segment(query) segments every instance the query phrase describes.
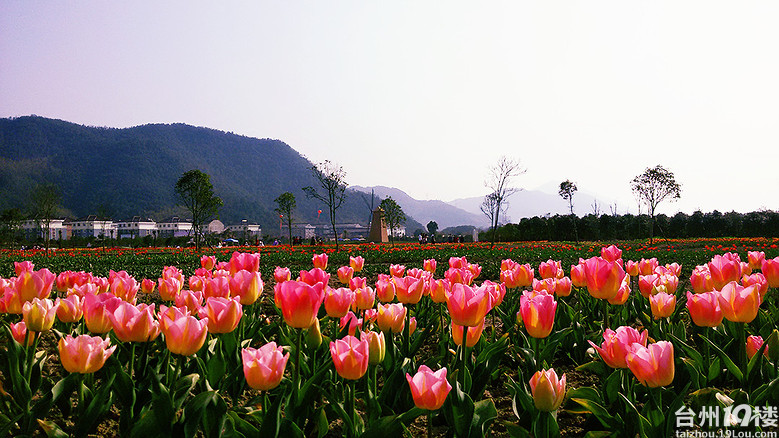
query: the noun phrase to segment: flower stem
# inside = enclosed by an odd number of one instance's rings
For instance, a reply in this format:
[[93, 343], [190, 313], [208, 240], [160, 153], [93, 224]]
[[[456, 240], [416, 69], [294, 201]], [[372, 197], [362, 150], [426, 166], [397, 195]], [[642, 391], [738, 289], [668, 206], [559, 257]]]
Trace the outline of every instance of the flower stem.
[[[28, 353], [26, 375], [26, 381], [29, 385], [31, 378], [34, 359], [35, 352], [37, 348], [38, 343], [40, 339], [40, 334], [36, 332], [32, 332], [33, 334], [33, 342], [32, 346], [28, 346]], [[30, 330], [28, 330], [25, 338], [25, 343], [27, 343]]]
[[432, 437], [432, 411], [428, 411], [427, 416], [427, 437], [430, 438]]
[[609, 328], [609, 311], [608, 307], [609, 303], [606, 299], [603, 299], [603, 310], [604, 326], [603, 328], [605, 332], [605, 329]]
[[534, 342], [534, 347], [536, 370], [539, 371], [542, 369], [541, 360], [541, 346], [540, 348], [541, 339], [539, 338], [533, 338]]
[[406, 305], [406, 322], [404, 326], [403, 332], [403, 343], [404, 353], [403, 351], [405, 357], [410, 357], [410, 305]]
[[300, 370], [301, 366], [300, 359], [300, 355], [302, 339], [302, 329], [298, 329], [298, 335], [296, 343], [296, 347], [295, 370], [294, 381], [296, 393], [300, 390]]
[[462, 341], [461, 345], [462, 351], [462, 376], [461, 380], [462, 388], [463, 392], [467, 392], [466, 387], [466, 377], [468, 357], [467, 346], [467, 340], [468, 326], [462, 326], [463, 331], [462, 336]]
[[131, 353], [130, 360], [128, 366], [128, 373], [131, 380], [133, 377], [134, 368], [135, 354], [136, 343], [135, 342], [131, 342]]

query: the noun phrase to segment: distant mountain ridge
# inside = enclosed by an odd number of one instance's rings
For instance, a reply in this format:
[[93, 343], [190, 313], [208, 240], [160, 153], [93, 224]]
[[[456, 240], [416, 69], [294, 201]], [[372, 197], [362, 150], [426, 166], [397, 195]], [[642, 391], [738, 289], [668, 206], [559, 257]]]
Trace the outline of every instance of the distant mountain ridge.
[[[313, 164], [281, 140], [257, 139], [205, 128], [181, 124], [153, 124], [120, 129], [89, 127], [63, 121], [34, 116], [0, 119], [0, 204], [0, 210], [28, 207], [31, 190], [40, 182], [56, 183], [62, 191], [61, 205], [74, 215], [102, 214], [117, 219], [126, 219], [138, 215], [160, 219], [183, 211], [176, 204], [173, 186], [186, 170], [199, 169], [210, 175], [215, 194], [223, 199], [225, 205], [220, 211], [220, 219], [226, 223], [234, 223], [244, 219], [261, 224], [266, 231], [278, 226], [278, 214], [273, 211], [276, 206], [273, 200], [286, 190], [296, 196], [295, 222], [328, 223], [327, 209], [319, 202], [305, 197], [301, 187], [318, 185], [310, 169]], [[357, 193], [349, 190], [346, 201], [337, 214], [337, 222], [368, 224], [371, 212]]]

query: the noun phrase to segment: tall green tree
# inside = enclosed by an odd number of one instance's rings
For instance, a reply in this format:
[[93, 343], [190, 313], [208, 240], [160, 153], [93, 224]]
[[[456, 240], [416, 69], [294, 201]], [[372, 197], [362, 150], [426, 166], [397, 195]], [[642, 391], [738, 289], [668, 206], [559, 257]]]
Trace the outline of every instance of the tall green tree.
[[631, 182], [631, 188], [639, 203], [646, 205], [650, 218], [650, 245], [653, 241], [655, 216], [656, 207], [663, 201], [667, 199], [674, 201], [680, 198], [681, 192], [681, 186], [676, 182], [674, 174], [670, 171], [659, 165], [652, 168], [646, 168], [643, 173], [635, 177]]
[[18, 238], [21, 225], [25, 218], [22, 212], [19, 208], [12, 208], [3, 211], [0, 215], [0, 224], [2, 224], [2, 232], [3, 240], [10, 244], [11, 248], [15, 250], [15, 245]]
[[438, 232], [439, 226], [436, 221], [431, 220], [426, 226], [427, 229], [430, 235], [433, 236]]
[[288, 192], [284, 192], [273, 201], [277, 204], [277, 208], [273, 209], [283, 218], [285, 218], [288, 226], [289, 238], [290, 247], [293, 243], [292, 234], [293, 212], [296, 207], [296, 199], [293, 193]]
[[336, 213], [343, 203], [346, 196], [346, 188], [345, 173], [342, 166], [332, 163], [328, 159], [311, 167], [312, 172], [319, 184], [319, 188], [309, 186], [302, 188], [308, 198], [313, 198], [321, 201], [327, 206], [331, 224], [335, 240], [335, 249], [337, 252], [339, 247], [338, 238], [338, 233], [336, 227]]
[[53, 183], [40, 184], [33, 190], [31, 198], [32, 204], [32, 214], [43, 233], [45, 248], [47, 256], [49, 255], [50, 240], [51, 234], [51, 224], [59, 209], [61, 196], [59, 187]]
[[218, 215], [218, 211], [223, 206], [223, 202], [220, 197], [215, 196], [209, 175], [197, 169], [193, 169], [184, 173], [177, 182], [174, 189], [181, 205], [188, 209], [192, 216], [192, 226], [195, 237], [196, 251], [200, 251], [200, 239], [202, 232], [202, 227], [205, 222]]
[[394, 239], [395, 229], [400, 225], [404, 224], [407, 218], [399, 204], [389, 196], [381, 201], [380, 206], [384, 212], [384, 216], [390, 233], [391, 244], [394, 246]]

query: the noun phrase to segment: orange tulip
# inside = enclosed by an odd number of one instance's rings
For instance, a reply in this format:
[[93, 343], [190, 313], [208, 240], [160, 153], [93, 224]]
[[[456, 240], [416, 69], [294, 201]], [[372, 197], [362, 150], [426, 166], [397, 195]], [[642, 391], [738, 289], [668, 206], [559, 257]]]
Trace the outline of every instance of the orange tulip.
[[659, 341], [646, 347], [636, 343], [632, 344], [626, 356], [626, 360], [628, 367], [640, 383], [644, 386], [652, 388], [670, 385], [673, 381], [675, 372], [674, 363], [674, 355], [673, 344], [667, 341]]
[[437, 263], [435, 259], [425, 259], [423, 262], [423, 269], [428, 272], [433, 273], [435, 272], [437, 267]]
[[457, 283], [452, 285], [451, 291], [447, 293], [447, 307], [449, 311], [452, 322], [462, 326], [475, 327], [480, 324], [486, 315], [492, 309], [492, 299], [487, 288], [482, 287], [474, 289], [467, 285], [461, 283]]
[[394, 264], [390, 265], [390, 275], [394, 277], [400, 277], [404, 276], [406, 266], [397, 264]]
[[26, 270], [21, 271], [16, 278], [14, 285], [20, 297], [22, 302], [28, 302], [35, 298], [44, 299], [50, 295], [56, 276], [47, 269], [44, 268], [38, 271]]
[[547, 412], [552, 412], [557, 410], [564, 400], [566, 391], [566, 377], [564, 373], [559, 379], [554, 369], [538, 371], [534, 374], [529, 382], [534, 403], [537, 409]]
[[326, 253], [323, 253], [319, 254], [313, 255], [312, 259], [312, 263], [314, 268], [318, 268], [324, 270], [327, 268], [328, 260], [328, 256]]
[[621, 326], [615, 331], [610, 329], [606, 329], [603, 334], [604, 342], [599, 346], [590, 341], [588, 341], [598, 352], [606, 364], [612, 368], [629, 368], [626, 360], [626, 356], [632, 345], [636, 343], [646, 346], [649, 332], [645, 330], [639, 333], [636, 329], [628, 326]]
[[688, 290], [687, 295], [687, 309], [694, 324], [700, 327], [715, 327], [720, 325], [723, 319], [723, 314], [719, 304], [718, 292], [714, 291], [696, 294], [692, 294]]
[[103, 334], [109, 332], [112, 328], [110, 316], [123, 301], [109, 293], [104, 293], [96, 296], [89, 294], [84, 297], [83, 304], [83, 314], [87, 329], [91, 332], [97, 334]]
[[622, 250], [618, 248], [618, 247], [614, 245], [609, 245], [611, 246], [601, 248], [601, 257], [611, 262], [617, 262], [622, 266], [621, 258], [622, 254]]
[[59, 339], [58, 348], [62, 365], [65, 370], [71, 373], [75, 373], [88, 374], [96, 372], [102, 368], [107, 358], [110, 357], [116, 348], [116, 346], [109, 347], [111, 341], [107, 338], [93, 337], [86, 335], [82, 335], [75, 338], [69, 335]]
[[407, 373], [406, 378], [409, 384], [414, 402], [416, 407], [432, 411], [441, 408], [452, 388], [446, 377], [447, 371], [445, 367], [435, 372], [425, 365], [421, 365], [416, 373], [413, 377]]
[[620, 287], [616, 296], [612, 299], [607, 300], [609, 304], [616, 305], [624, 305], [629, 297], [631, 291], [630, 284], [630, 276], [626, 275]]
[[242, 349], [242, 360], [244, 373], [247, 383], [251, 388], [263, 391], [267, 391], [276, 388], [280, 383], [283, 377], [285, 368], [290, 356], [288, 351], [285, 356], [282, 346], [277, 347], [276, 342], [270, 342], [257, 349], [251, 347]]
[[118, 339], [123, 342], [147, 342], [155, 340], [160, 335], [160, 327], [159, 322], [154, 319], [154, 305], [148, 306], [144, 304], [136, 306], [126, 302], [122, 302], [117, 307], [115, 311], [109, 315], [114, 331]]
[[319, 309], [324, 299], [324, 285], [321, 283], [316, 283], [312, 286], [300, 281], [289, 281], [279, 284], [279, 291], [276, 295], [277, 300], [285, 321], [291, 327], [303, 329], [309, 328], [313, 323]]
[[242, 306], [237, 297], [231, 299], [219, 297], [212, 297], [207, 299], [204, 307], [200, 309], [199, 313], [202, 318], [207, 318], [208, 322], [208, 332], [216, 334], [233, 332], [237, 327], [243, 314]]
[[555, 278], [559, 275], [563, 275], [560, 262], [549, 259], [547, 262], [540, 263], [539, 268], [539, 273], [542, 279]]
[[337, 340], [330, 343], [330, 348], [331, 356], [337, 372], [342, 378], [350, 380], [358, 380], [366, 373], [370, 357], [370, 352], [368, 340], [359, 341], [355, 336], [347, 335], [346, 337]]
[[353, 270], [355, 272], [359, 272], [363, 270], [364, 264], [365, 261], [363, 257], [359, 256], [353, 257], [350, 256], [350, 266]]
[[759, 293], [756, 285], [744, 287], [733, 281], [724, 285], [718, 296], [720, 307], [725, 318], [733, 322], [744, 322], [748, 323], [754, 320], [757, 315], [759, 307], [761, 303]]
[[372, 308], [374, 305], [376, 295], [374, 289], [368, 286], [363, 288], [359, 288], [354, 290], [354, 299], [351, 306], [353, 310], [364, 310]]
[[143, 279], [141, 283], [141, 290], [144, 294], [148, 294], [152, 293], [155, 289], [156, 288], [156, 284], [153, 280], [147, 279]]
[[194, 354], [203, 346], [208, 332], [207, 327], [209, 322], [208, 318], [199, 320], [192, 316], [182, 316], [174, 320], [161, 324], [161, 330], [165, 336], [166, 346], [171, 353], [178, 354], [184, 356], [190, 356]]

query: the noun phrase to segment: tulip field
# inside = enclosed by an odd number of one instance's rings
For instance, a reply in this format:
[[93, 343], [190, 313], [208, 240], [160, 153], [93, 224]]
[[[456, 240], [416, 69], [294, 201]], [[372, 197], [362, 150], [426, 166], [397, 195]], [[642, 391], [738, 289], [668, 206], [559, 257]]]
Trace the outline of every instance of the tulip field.
[[524, 242], [509, 244], [347, 245], [337, 252], [330, 246], [210, 248], [197, 252], [192, 248], [104, 248], [21, 251], [0, 250], [0, 436], [245, 437], [363, 437], [443, 436], [576, 437], [779, 436], [779, 239], [674, 239], [655, 242]]

